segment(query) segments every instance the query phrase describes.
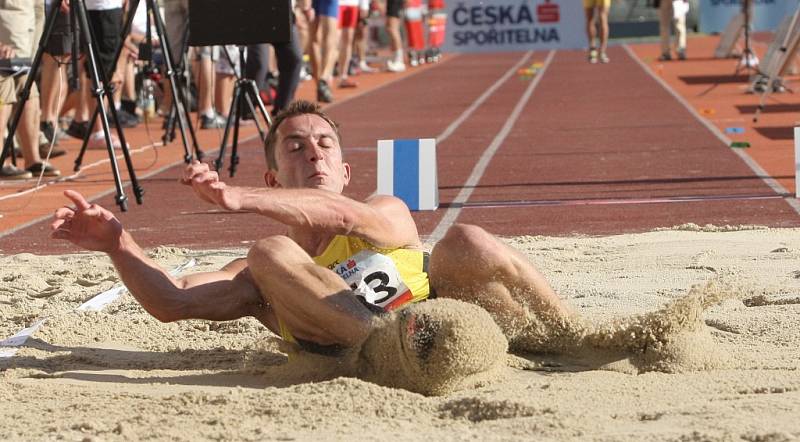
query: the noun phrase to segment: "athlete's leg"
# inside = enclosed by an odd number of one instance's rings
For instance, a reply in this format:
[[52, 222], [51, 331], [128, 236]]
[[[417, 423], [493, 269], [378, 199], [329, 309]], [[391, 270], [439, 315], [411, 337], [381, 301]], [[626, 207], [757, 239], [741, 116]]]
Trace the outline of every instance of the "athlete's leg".
[[513, 346], [514, 340], [529, 321], [531, 314], [547, 322], [558, 322], [573, 315], [566, 305], [560, 300], [544, 278], [527, 259], [524, 255], [503, 243], [498, 239], [479, 227], [470, 225], [456, 224], [450, 228], [442, 240], [437, 243], [432, 252], [429, 273], [431, 285], [439, 297], [452, 298], [479, 305], [489, 312], [504, 332]]
[[290, 238], [283, 236], [273, 236], [259, 241], [250, 249], [247, 260], [250, 271], [265, 300], [278, 318], [294, 337], [323, 345], [338, 344], [348, 346], [361, 345], [372, 329], [373, 314], [360, 302], [341, 278], [329, 269], [317, 265], [307, 253]]
[[599, 36], [600, 44], [599, 49], [601, 54], [606, 54], [607, 50], [608, 41], [609, 35], [609, 26], [608, 22], [609, 8], [602, 3], [597, 6], [597, 19], [599, 22]]
[[589, 49], [591, 50], [595, 48], [594, 43], [595, 45], [596, 31], [595, 18], [594, 16], [595, 10], [594, 6], [585, 8], [586, 26], [587, 37], [589, 42]]

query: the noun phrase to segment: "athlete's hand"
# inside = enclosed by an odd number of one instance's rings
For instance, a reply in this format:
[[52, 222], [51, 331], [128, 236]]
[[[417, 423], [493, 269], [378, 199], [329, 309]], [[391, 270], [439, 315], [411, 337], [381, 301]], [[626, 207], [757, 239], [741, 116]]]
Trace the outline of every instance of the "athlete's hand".
[[95, 204], [89, 204], [81, 194], [72, 190], [66, 190], [63, 194], [75, 204], [75, 208], [65, 207], [56, 210], [51, 227], [51, 237], [58, 239], [65, 239], [85, 249], [110, 253], [118, 250], [123, 230], [121, 223], [111, 212], [104, 208]]
[[217, 172], [211, 170], [208, 164], [194, 161], [185, 168], [181, 183], [192, 186], [193, 189], [198, 196], [205, 201], [219, 206], [225, 209], [235, 211], [241, 208], [239, 193], [235, 187], [230, 187], [220, 180]]

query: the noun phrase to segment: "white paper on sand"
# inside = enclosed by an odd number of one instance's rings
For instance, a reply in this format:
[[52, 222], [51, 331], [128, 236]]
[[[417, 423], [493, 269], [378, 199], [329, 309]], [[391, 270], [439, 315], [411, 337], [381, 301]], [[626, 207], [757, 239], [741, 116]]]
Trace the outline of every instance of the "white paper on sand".
[[18, 348], [7, 348], [10, 347], [18, 347], [24, 344], [30, 336], [31, 336], [43, 325], [47, 318], [41, 318], [32, 325], [22, 330], [13, 336], [2, 341], [0, 341], [0, 347], [6, 347], [4, 348], [0, 348], [0, 357], [10, 357], [17, 353]]
[[[18, 349], [17, 347], [21, 346], [43, 325], [47, 318], [46, 317], [38, 320], [32, 325], [22, 330], [11, 337], [0, 342], [0, 358], [6, 358], [14, 356]], [[77, 307], [76, 310], [87, 311], [99, 311], [120, 297], [127, 290], [124, 285], [120, 284], [99, 294]], [[169, 273], [174, 276], [196, 265], [196, 260], [193, 258], [183, 264], [171, 270]]]

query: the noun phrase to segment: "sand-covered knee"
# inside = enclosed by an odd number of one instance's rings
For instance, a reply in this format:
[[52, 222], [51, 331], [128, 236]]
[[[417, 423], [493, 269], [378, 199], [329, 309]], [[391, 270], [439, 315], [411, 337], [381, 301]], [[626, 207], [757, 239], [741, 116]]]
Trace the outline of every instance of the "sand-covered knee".
[[504, 364], [508, 344], [500, 329], [485, 310], [474, 305], [447, 299], [438, 299], [412, 305], [381, 320], [376, 329], [363, 345], [360, 356], [360, 377], [387, 386], [407, 389], [424, 394], [437, 395], [487, 382]]

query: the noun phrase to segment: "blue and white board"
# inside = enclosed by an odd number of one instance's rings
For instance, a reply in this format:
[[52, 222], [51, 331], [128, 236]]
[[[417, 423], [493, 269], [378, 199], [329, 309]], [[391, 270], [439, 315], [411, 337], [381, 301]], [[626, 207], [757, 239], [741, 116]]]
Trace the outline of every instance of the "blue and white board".
[[378, 140], [378, 173], [377, 194], [386, 195], [393, 195], [403, 200], [411, 210], [434, 210], [439, 207], [436, 153], [436, 139], [400, 139], [398, 140]]

